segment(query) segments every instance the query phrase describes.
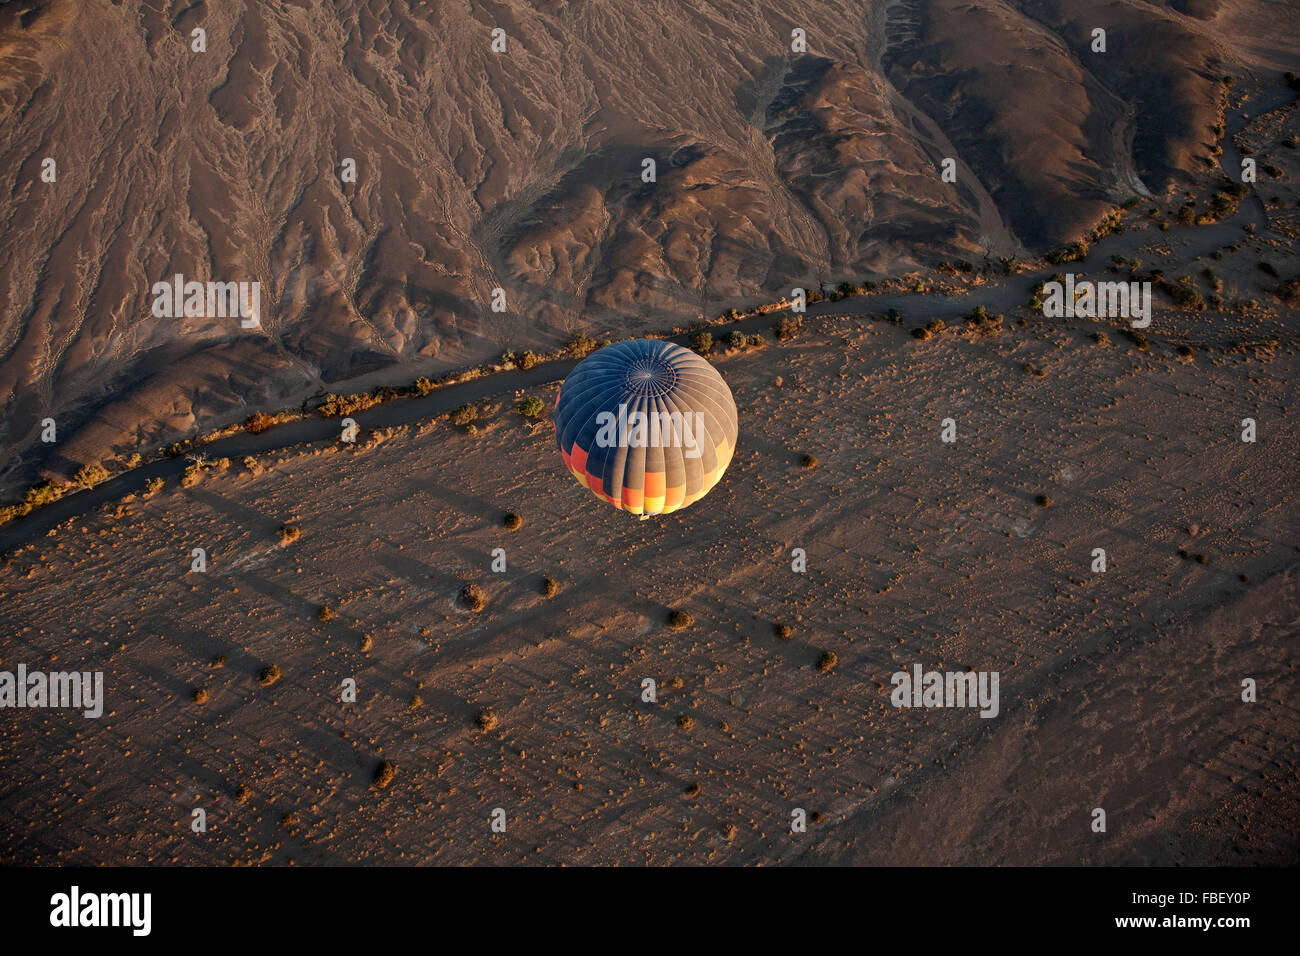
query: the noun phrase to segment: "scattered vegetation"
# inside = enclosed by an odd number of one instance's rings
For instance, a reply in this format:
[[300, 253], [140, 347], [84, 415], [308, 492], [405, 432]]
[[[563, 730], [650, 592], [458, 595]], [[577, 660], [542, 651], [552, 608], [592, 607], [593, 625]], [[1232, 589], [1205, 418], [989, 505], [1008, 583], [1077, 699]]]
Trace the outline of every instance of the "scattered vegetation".
[[390, 785], [395, 777], [396, 770], [393, 764], [386, 760], [382, 760], [376, 768], [373, 777], [373, 786], [378, 789], [385, 789]]
[[774, 632], [777, 637], [782, 640], [789, 640], [792, 634], [792, 629], [789, 624], [779, 623], [774, 625]]
[[449, 418], [452, 424], [459, 426], [467, 426], [474, 422], [479, 417], [479, 410], [476, 405], [468, 404], [463, 404], [449, 414]]
[[201, 457], [194, 457], [190, 462], [182, 473], [180, 480], [181, 486], [186, 488], [194, 486], [199, 482], [206, 463]]
[[499, 722], [496, 714], [490, 709], [486, 708], [478, 712], [475, 718], [475, 724], [480, 730], [487, 731], [491, 731], [497, 727]]
[[817, 662], [817, 669], [822, 672], [828, 672], [837, 666], [838, 662], [838, 658], [834, 651], [827, 650], [822, 652]]
[[463, 605], [472, 612], [479, 612], [486, 606], [486, 597], [480, 585], [476, 583], [470, 583], [461, 588], [460, 599]]
[[541, 398], [534, 396], [528, 396], [517, 403], [516, 410], [524, 417], [530, 419], [535, 419], [541, 416], [546, 411], [546, 404]]
[[255, 435], [260, 434], [276, 423], [276, 420], [271, 416], [263, 412], [259, 411], [252, 414], [246, 418], [244, 425], [245, 430], [249, 433]]
[[689, 340], [691, 348], [699, 354], [704, 355], [709, 353], [712, 349], [714, 344], [712, 334], [708, 331], [702, 329], [691, 334]]
[[674, 609], [668, 616], [668, 623], [671, 628], [679, 630], [689, 627], [693, 624], [693, 618], [688, 612], [678, 609]]
[[294, 523], [285, 523], [279, 530], [279, 540], [281, 546], [285, 546], [297, 540], [301, 535], [301, 530], [300, 526]]
[[1120, 329], [1120, 334], [1131, 341], [1139, 350], [1149, 350], [1149, 341], [1142, 332], [1129, 328]]
[[1046, 508], [1051, 506], [1052, 502], [1050, 497], [1045, 494], [1038, 494], [1035, 499], [1035, 503], [1040, 507]]
[[559, 589], [558, 584], [552, 577], [544, 577], [541, 581], [539, 587], [541, 595], [545, 598], [552, 598], [557, 594]]
[[161, 490], [165, 483], [163, 478], [159, 477], [151, 477], [146, 483], [146, 493], [149, 495], [157, 494]]
[[396, 394], [395, 389], [381, 388], [370, 394], [360, 393], [346, 396], [334, 394], [327, 395], [317, 410], [322, 416], [328, 418], [351, 415], [371, 407]]
[[1004, 318], [1001, 314], [993, 315], [988, 312], [985, 306], [979, 305], [974, 308], [967, 319], [967, 324], [973, 327], [983, 335], [998, 335], [1002, 329]]
[[565, 346], [569, 353], [578, 358], [584, 358], [598, 347], [598, 343], [583, 331], [573, 333]]
[[258, 677], [259, 684], [263, 686], [268, 686], [272, 685], [282, 678], [282, 673], [278, 665], [272, 664], [260, 671]]
[[192, 699], [194, 703], [201, 705], [206, 703], [208, 699], [208, 692], [206, 688], [199, 687], [192, 692]]
[[1079, 240], [1049, 252], [1045, 257], [1050, 264], [1057, 265], [1086, 260], [1089, 250], [1089, 245], [1087, 241]]
[[80, 467], [73, 477], [74, 484], [84, 489], [89, 489], [106, 480], [109, 476], [107, 470], [98, 464], [87, 464]]
[[805, 453], [800, 460], [801, 467], [808, 469], [816, 468], [819, 464], [819, 459], [814, 455], [810, 453]]
[[791, 313], [784, 313], [778, 317], [773, 327], [773, 334], [778, 341], [784, 342], [792, 338], [802, 329], [802, 316]]
[[328, 622], [337, 618], [337, 612], [328, 604], [319, 607], [317, 614], [318, 620], [322, 622]]
[[518, 514], [513, 512], [508, 512], [503, 516], [502, 523], [507, 530], [517, 530], [522, 527], [523, 521], [522, 517]]

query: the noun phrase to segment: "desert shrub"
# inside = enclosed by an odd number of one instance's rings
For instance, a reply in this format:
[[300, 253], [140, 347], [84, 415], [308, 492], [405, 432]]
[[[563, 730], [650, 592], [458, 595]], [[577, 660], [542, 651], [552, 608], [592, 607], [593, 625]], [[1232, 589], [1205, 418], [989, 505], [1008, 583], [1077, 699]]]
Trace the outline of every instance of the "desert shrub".
[[281, 545], [284, 546], [296, 541], [301, 535], [301, 529], [297, 524], [291, 523], [287, 523], [282, 525], [279, 531], [279, 540]]
[[523, 399], [517, 403], [516, 409], [520, 414], [526, 418], [536, 418], [545, 413], [546, 405], [542, 399], [535, 396], [530, 396]]
[[258, 677], [259, 684], [263, 686], [269, 686], [275, 683], [282, 677], [282, 673], [278, 665], [272, 664], [260, 671]]
[[1035, 503], [1040, 507], [1050, 507], [1051, 503], [1052, 503], [1050, 497], [1045, 494], [1038, 494], [1035, 499]]
[[668, 616], [668, 625], [674, 629], [683, 629], [693, 625], [693, 617], [687, 612], [683, 610], [677, 609], [670, 612]]
[[848, 281], [844, 281], [839, 284], [836, 291], [843, 297], [847, 297], [859, 295], [862, 291], [858, 285]]
[[265, 413], [258, 411], [248, 416], [245, 421], [244, 427], [247, 432], [254, 435], [260, 434], [265, 431], [275, 423], [275, 419], [271, 416]]
[[997, 335], [1001, 330], [1003, 319], [1003, 315], [991, 315], [984, 306], [980, 305], [975, 308], [968, 317], [967, 322], [982, 333], [988, 335]]
[[475, 723], [478, 728], [484, 731], [490, 731], [496, 728], [499, 722], [496, 714], [490, 709], [486, 708], [478, 712], [475, 718]]
[[474, 612], [482, 611], [486, 604], [486, 597], [481, 586], [476, 583], [469, 583], [462, 588], [460, 594], [460, 600], [466, 608]]
[[191, 487], [198, 483], [202, 474], [203, 469], [203, 465], [200, 461], [196, 460], [189, 463], [182, 474], [180, 480], [182, 487]]
[[926, 341], [932, 338], [932, 333], [927, 327], [916, 327], [911, 332], [912, 337], [920, 341]]
[[1105, 332], [1100, 331], [1096, 331], [1090, 334], [1091, 339], [1096, 345], [1105, 346], [1109, 344], [1109, 339]]
[[436, 387], [434, 382], [427, 377], [421, 376], [416, 379], [412, 384], [411, 389], [413, 393], [421, 396], [425, 396], [431, 393]]
[[738, 330], [732, 330], [726, 334], [726, 342], [728, 347], [734, 349], [743, 349], [748, 343], [748, 338], [746, 334]]
[[789, 624], [779, 623], [774, 626], [774, 632], [777, 637], [782, 640], [789, 640], [793, 631]]
[[146, 483], [146, 490], [147, 494], [152, 495], [158, 493], [162, 488], [164, 484], [164, 479], [160, 477], [151, 477]]
[[758, 333], [754, 333], [748, 337], [747, 342], [750, 347], [757, 349], [764, 349], [766, 346], [766, 340], [762, 334]]
[[208, 692], [206, 688], [200, 688], [195, 689], [192, 693], [192, 700], [197, 704], [203, 704], [207, 702], [208, 698]]
[[1278, 294], [1282, 301], [1288, 305], [1293, 306], [1300, 305], [1300, 280], [1295, 279], [1291, 279], [1284, 282], [1280, 288]]
[[838, 665], [838, 657], [834, 651], [826, 650], [820, 656], [817, 662], [817, 669], [822, 672], [828, 672]]
[[1051, 251], [1046, 256], [1047, 261], [1055, 265], [1085, 260], [1089, 251], [1089, 246], [1086, 241], [1080, 240]]
[[708, 354], [712, 349], [713, 345], [713, 338], [711, 333], [704, 330], [693, 332], [689, 339], [690, 347], [700, 355]]
[[531, 369], [537, 365], [539, 360], [536, 354], [531, 350], [526, 350], [517, 357], [515, 363], [517, 367], [523, 370], [527, 370]]
[[1194, 351], [1189, 345], [1184, 344], [1178, 346], [1176, 350], [1177, 354], [1182, 358], [1189, 359], [1194, 359], [1195, 355]]
[[513, 512], [508, 512], [503, 516], [502, 523], [507, 530], [516, 530], [522, 527], [523, 521], [522, 517], [518, 514]]
[[108, 478], [108, 471], [98, 464], [87, 464], [78, 469], [74, 476], [74, 483], [84, 489], [89, 489], [102, 482]]
[[322, 605], [318, 610], [317, 615], [318, 621], [326, 622], [331, 621], [337, 618], [337, 613], [330, 605]]
[[558, 584], [553, 578], [545, 577], [541, 581], [539, 587], [540, 592], [543, 597], [548, 598], [554, 597], [558, 592]]
[[895, 325], [901, 324], [903, 316], [900, 310], [896, 308], [890, 308], [886, 313], [886, 320]]
[[678, 727], [684, 730], [689, 730], [693, 728], [694, 724], [694, 720], [692, 716], [688, 714], [680, 714], [677, 719], [677, 723]]
[[396, 775], [396, 770], [393, 764], [387, 760], [383, 760], [377, 765], [373, 778], [373, 786], [378, 789], [384, 789], [391, 784]]
[[1120, 330], [1120, 333], [1127, 338], [1140, 350], [1147, 350], [1149, 347], [1149, 342], [1144, 334], [1135, 330], [1126, 328]]
[[569, 352], [576, 357], [581, 358], [585, 357], [598, 347], [598, 343], [584, 332], [575, 332], [568, 341], [566, 347]]
[[819, 464], [819, 459], [814, 455], [810, 453], [804, 453], [800, 460], [801, 467], [808, 469], [816, 468]]
[[777, 320], [773, 327], [773, 333], [777, 340], [783, 342], [792, 338], [800, 331], [802, 323], [802, 316], [790, 313], [783, 313]]
[[331, 417], [351, 415], [368, 408], [382, 401], [384, 396], [390, 396], [396, 393], [391, 389], [379, 388], [372, 394], [360, 393], [348, 395], [329, 394], [317, 409], [323, 417]]
[[1197, 311], [1204, 311], [1205, 305], [1203, 297], [1199, 291], [1189, 285], [1178, 283], [1172, 283], [1166, 287], [1175, 304], [1182, 308]]
[[478, 418], [479, 414], [479, 410], [476, 405], [468, 404], [463, 404], [450, 413], [449, 417], [452, 424], [460, 426], [468, 426]]

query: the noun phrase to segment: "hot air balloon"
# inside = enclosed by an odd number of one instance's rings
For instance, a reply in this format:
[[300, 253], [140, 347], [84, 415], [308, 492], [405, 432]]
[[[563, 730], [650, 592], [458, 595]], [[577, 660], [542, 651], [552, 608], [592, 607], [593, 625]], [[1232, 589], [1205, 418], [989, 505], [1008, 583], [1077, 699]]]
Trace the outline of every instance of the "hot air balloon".
[[554, 416], [557, 443], [566, 466], [579, 483], [613, 506], [645, 518], [678, 510], [698, 501], [718, 483], [733, 456], [738, 434], [737, 411], [730, 389], [714, 367], [697, 354], [678, 345], [658, 339], [640, 339], [611, 344], [591, 354], [574, 368], [559, 389]]

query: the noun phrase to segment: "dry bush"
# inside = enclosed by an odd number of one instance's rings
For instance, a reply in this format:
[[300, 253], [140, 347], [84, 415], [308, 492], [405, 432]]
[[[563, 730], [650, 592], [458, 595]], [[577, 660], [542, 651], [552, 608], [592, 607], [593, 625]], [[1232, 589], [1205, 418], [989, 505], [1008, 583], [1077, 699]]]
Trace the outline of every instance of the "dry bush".
[[259, 411], [249, 416], [245, 421], [244, 427], [247, 432], [254, 435], [260, 434], [277, 422], [272, 416]]
[[106, 480], [108, 476], [107, 470], [98, 464], [87, 464], [80, 467], [74, 476], [74, 483], [84, 489], [89, 489]]
[[468, 426], [478, 418], [479, 414], [479, 410], [476, 405], [468, 404], [463, 404], [450, 413], [449, 418], [452, 424], [460, 426]]
[[460, 599], [463, 605], [468, 609], [475, 612], [481, 611], [486, 606], [486, 597], [480, 585], [476, 583], [469, 583], [464, 586], [460, 593]]

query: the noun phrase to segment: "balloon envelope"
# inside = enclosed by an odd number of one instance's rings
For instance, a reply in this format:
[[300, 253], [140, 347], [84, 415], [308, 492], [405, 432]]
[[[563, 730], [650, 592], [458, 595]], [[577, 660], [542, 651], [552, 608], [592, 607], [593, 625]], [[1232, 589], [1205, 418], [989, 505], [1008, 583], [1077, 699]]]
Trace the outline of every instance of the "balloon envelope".
[[642, 516], [673, 512], [700, 499], [717, 484], [730, 461], [737, 441], [737, 411], [729, 388], [715, 368], [698, 354], [675, 344], [655, 339], [637, 339], [613, 344], [596, 351], [578, 364], [565, 380], [557, 397], [554, 419], [558, 447], [572, 476], [612, 506]]

